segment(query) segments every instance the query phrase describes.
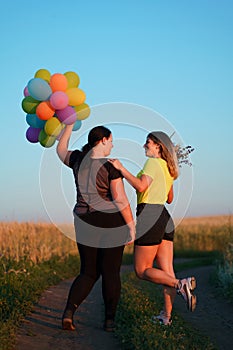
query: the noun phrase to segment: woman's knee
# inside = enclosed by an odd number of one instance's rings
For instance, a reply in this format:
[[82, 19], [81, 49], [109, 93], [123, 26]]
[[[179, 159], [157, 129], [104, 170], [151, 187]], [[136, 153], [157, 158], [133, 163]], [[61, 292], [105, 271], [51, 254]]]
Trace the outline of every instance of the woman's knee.
[[94, 283], [99, 279], [100, 275], [101, 274], [94, 271], [84, 271], [79, 274], [81, 275], [87, 279], [89, 279], [89, 281], [92, 281]]
[[134, 268], [134, 269], [136, 276], [140, 279], [144, 279], [145, 274], [144, 276], [144, 274], [145, 270], [137, 267]]

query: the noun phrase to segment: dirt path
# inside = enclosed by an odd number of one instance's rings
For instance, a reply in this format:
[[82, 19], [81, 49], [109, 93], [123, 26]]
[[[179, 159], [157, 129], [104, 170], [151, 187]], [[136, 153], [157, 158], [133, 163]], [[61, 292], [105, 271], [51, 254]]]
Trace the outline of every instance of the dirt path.
[[[59, 350], [73, 349], [84, 350], [121, 350], [120, 344], [113, 333], [104, 332], [102, 328], [103, 324], [103, 304], [101, 294], [101, 280], [96, 284], [91, 293], [83, 304], [80, 306], [79, 311], [74, 320], [78, 330], [74, 332], [69, 332], [61, 330], [61, 318], [67, 295], [72, 280], [61, 282], [58, 286], [52, 287], [45, 291], [30, 316], [28, 316], [19, 331], [17, 338], [16, 350], [42, 350], [54, 349]], [[217, 298], [209, 282], [209, 277], [214, 267], [208, 266], [185, 271], [177, 275], [180, 277], [191, 275], [196, 275], [198, 285], [196, 292], [198, 299], [198, 306], [194, 313], [188, 312], [185, 308], [182, 298], [177, 297], [175, 301], [174, 309], [188, 322], [195, 328], [200, 330], [210, 338], [216, 345], [219, 350], [233, 349], [233, 305], [228, 303], [220, 296]]]
[[47, 350], [51, 349], [60, 350], [92, 350], [96, 349], [100, 350], [104, 349], [119, 350], [120, 346], [113, 333], [108, 333], [103, 331], [103, 313], [104, 309], [102, 301], [101, 290], [101, 281], [99, 280], [88, 297], [79, 308], [79, 312], [75, 314], [74, 322], [76, 325], [76, 330], [73, 332], [61, 330], [61, 319], [68, 292], [73, 279], [61, 282], [59, 285], [50, 288], [44, 292], [34, 309], [31, 315], [27, 317], [19, 331], [15, 349], [18, 350]]
[[190, 276], [192, 275], [196, 277], [197, 281], [197, 287], [195, 293], [197, 295], [198, 301], [197, 308], [193, 313], [187, 311], [184, 307], [182, 298], [177, 297], [175, 301], [174, 308], [181, 316], [195, 328], [200, 330], [203, 333], [208, 336], [213, 343], [216, 344], [217, 349], [222, 350], [228, 350], [233, 349], [233, 304], [228, 303], [223, 297], [216, 292], [209, 282], [210, 275], [214, 270], [214, 266], [205, 266], [192, 269], [177, 274], [178, 277]]

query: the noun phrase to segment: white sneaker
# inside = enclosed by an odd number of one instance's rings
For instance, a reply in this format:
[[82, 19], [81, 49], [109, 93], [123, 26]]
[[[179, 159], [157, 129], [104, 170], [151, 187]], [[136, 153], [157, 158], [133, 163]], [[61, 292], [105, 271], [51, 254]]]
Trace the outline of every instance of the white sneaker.
[[196, 306], [197, 299], [196, 296], [192, 292], [196, 287], [196, 281], [195, 277], [187, 277], [189, 278], [181, 279], [179, 284], [179, 286], [177, 289], [177, 293], [182, 296], [185, 301], [186, 301], [188, 310], [193, 311], [195, 310]]
[[151, 319], [153, 323], [158, 323], [158, 322], [162, 325], [168, 326], [172, 324], [172, 320], [170, 316], [170, 318], [166, 316], [164, 311], [162, 310], [159, 315], [155, 316], [154, 314]]

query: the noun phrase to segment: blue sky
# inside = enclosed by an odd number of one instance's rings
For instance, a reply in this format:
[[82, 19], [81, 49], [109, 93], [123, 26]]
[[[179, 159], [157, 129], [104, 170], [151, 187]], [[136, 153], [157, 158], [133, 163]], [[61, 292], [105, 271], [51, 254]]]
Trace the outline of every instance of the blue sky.
[[[0, 220], [41, 221], [52, 219], [46, 207], [40, 181], [42, 167], [43, 177], [48, 179], [49, 187], [53, 188], [53, 180], [57, 175], [58, 163], [55, 148], [45, 150], [38, 144], [30, 144], [25, 138], [26, 129], [25, 114], [21, 107], [23, 96], [23, 89], [39, 68], [46, 68], [52, 73], [63, 73], [70, 70], [78, 73], [81, 80], [80, 86], [85, 92], [87, 97], [86, 101], [94, 111], [80, 130], [80, 136], [89, 127], [99, 124], [102, 120], [97, 111], [110, 104], [113, 110], [117, 103], [136, 106], [142, 114], [139, 122], [145, 121], [145, 132], [140, 136], [131, 129], [130, 140], [135, 139], [142, 144], [148, 128], [155, 130], [159, 126], [158, 119], [145, 120], [147, 110], [158, 112], [183, 140], [184, 144], [190, 144], [196, 149], [192, 156], [192, 181], [181, 189], [183, 193], [192, 191], [191, 200], [185, 211], [186, 216], [233, 214], [233, 188], [231, 179], [233, 171], [232, 153], [233, 105], [233, 48], [232, 44], [233, 30], [233, 3], [229, 0], [217, 1], [213, 0], [167, 1], [158, 0], [134, 1], [43, 1], [34, 3], [24, 0], [1, 3], [0, 8], [1, 16], [0, 29], [2, 34], [0, 55], [1, 71], [1, 163], [1, 197]], [[71, 207], [75, 200], [73, 180], [69, 170], [61, 170], [63, 183], [65, 183], [63, 191], [67, 191]], [[61, 218], [65, 221], [66, 217], [62, 217], [63, 203], [57, 201], [51, 193], [54, 212], [54, 220]], [[122, 130], [122, 126], [113, 125], [113, 137], [128, 136]], [[138, 120], [134, 120], [134, 114], [131, 109], [124, 121], [131, 125], [138, 125]], [[110, 112], [109, 123], [122, 122], [121, 118]], [[55, 169], [43, 160], [45, 152], [55, 163]]]

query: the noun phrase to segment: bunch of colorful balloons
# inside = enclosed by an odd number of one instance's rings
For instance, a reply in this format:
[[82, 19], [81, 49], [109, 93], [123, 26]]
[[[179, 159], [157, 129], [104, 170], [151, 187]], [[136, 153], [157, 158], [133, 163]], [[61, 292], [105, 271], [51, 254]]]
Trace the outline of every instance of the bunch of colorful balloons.
[[26, 121], [29, 126], [26, 132], [26, 139], [33, 144], [38, 142], [44, 147], [51, 147], [61, 136], [65, 127], [65, 125], [74, 124], [73, 131], [80, 129], [83, 120], [89, 117], [90, 113], [90, 107], [85, 102], [86, 97], [85, 92], [78, 87], [80, 82], [78, 74], [72, 71], [69, 71], [63, 74], [57, 73], [51, 75], [47, 69], [39, 69], [24, 89], [24, 98], [22, 101], [22, 109], [27, 113], [26, 117]]

